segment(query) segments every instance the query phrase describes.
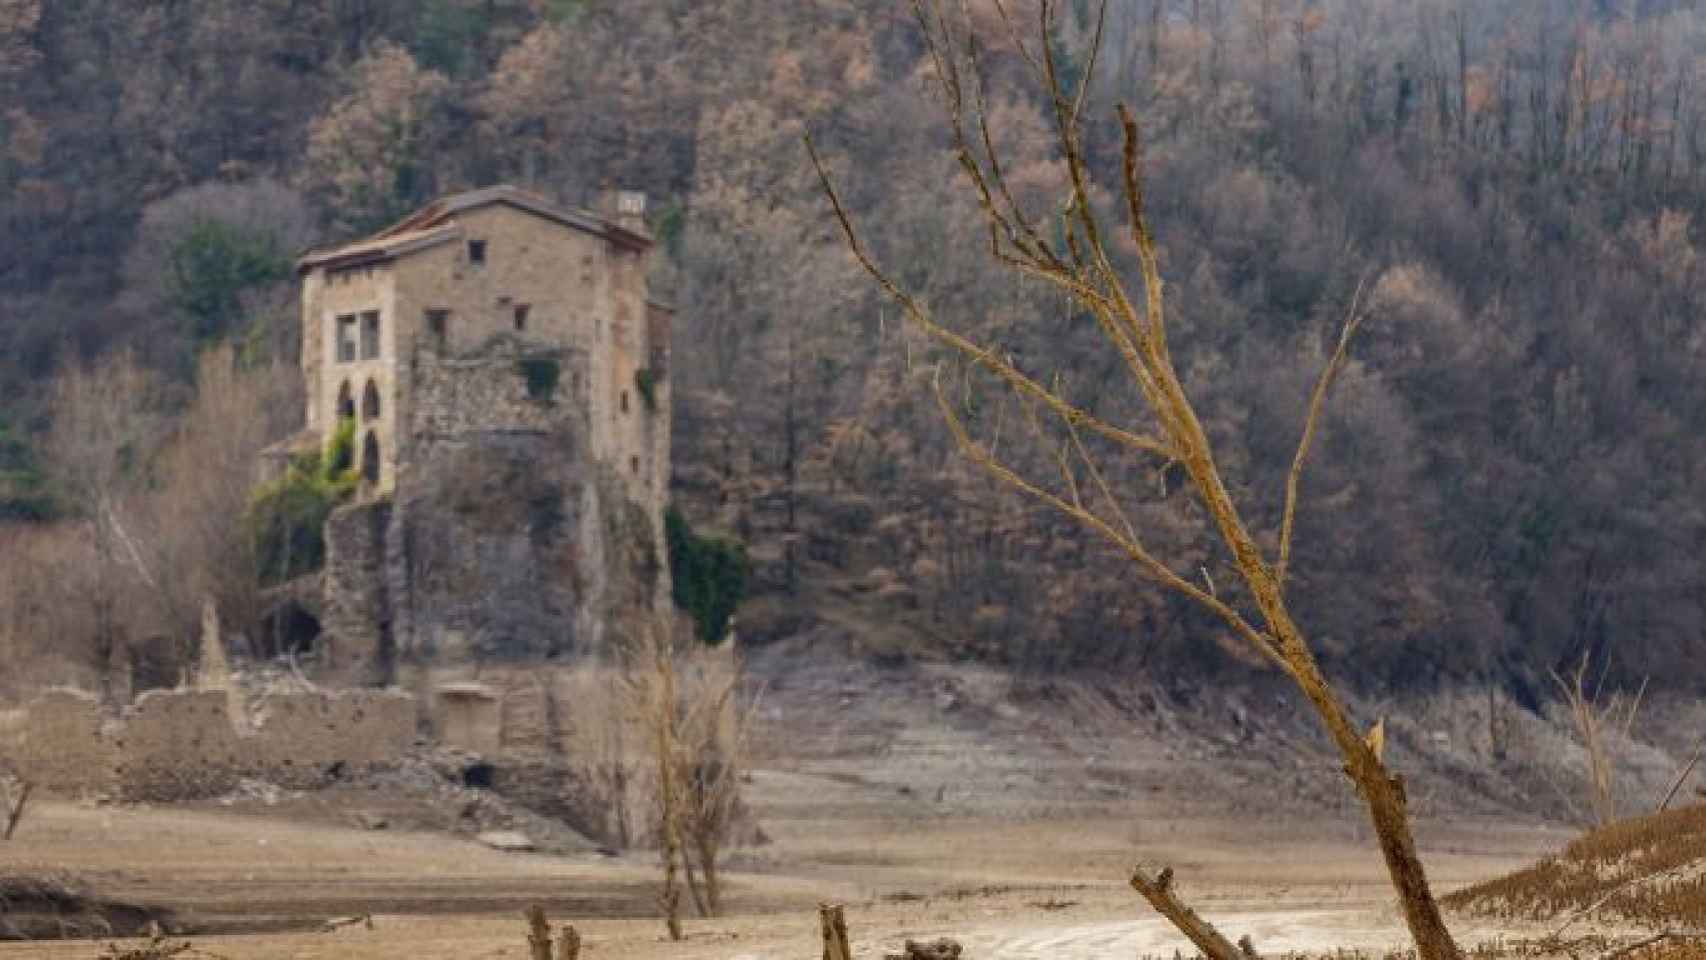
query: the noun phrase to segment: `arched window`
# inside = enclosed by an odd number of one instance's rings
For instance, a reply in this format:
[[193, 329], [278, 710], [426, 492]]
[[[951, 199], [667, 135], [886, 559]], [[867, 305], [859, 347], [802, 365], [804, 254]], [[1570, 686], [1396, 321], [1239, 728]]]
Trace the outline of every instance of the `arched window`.
[[380, 415], [380, 395], [375, 381], [369, 380], [365, 386], [362, 405], [362, 412], [363, 422], [377, 419]]
[[380, 450], [377, 432], [371, 430], [366, 433], [363, 443], [361, 470], [363, 482], [368, 485], [375, 485], [379, 482], [380, 470]]
[[340, 387], [337, 400], [337, 415], [338, 419], [353, 418], [355, 414], [355, 409], [351, 385], [347, 380]]

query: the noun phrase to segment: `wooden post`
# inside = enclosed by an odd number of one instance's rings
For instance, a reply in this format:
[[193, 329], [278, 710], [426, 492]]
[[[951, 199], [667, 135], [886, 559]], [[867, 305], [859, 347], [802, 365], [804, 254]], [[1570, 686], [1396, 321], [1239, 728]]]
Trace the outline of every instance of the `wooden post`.
[[534, 904], [525, 912], [529, 925], [529, 941], [530, 960], [552, 960], [552, 941], [550, 929], [544, 909], [540, 904]]
[[576, 928], [572, 925], [566, 925], [562, 928], [562, 932], [557, 947], [557, 960], [578, 960], [581, 947], [581, 938]]
[[841, 905], [821, 904], [820, 909], [820, 916], [823, 944], [823, 960], [852, 960], [844, 914], [844, 909]]

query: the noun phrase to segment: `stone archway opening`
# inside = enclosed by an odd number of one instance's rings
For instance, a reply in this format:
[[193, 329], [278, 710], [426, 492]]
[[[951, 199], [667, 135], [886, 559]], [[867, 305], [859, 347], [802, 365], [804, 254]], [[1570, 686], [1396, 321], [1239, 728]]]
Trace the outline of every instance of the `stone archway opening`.
[[369, 380], [364, 388], [362, 404], [362, 418], [364, 422], [376, 420], [381, 414], [381, 403], [379, 391], [375, 381]]
[[363, 483], [370, 486], [377, 485], [380, 475], [380, 447], [377, 432], [369, 430], [366, 434], [363, 441], [361, 463], [361, 474]]

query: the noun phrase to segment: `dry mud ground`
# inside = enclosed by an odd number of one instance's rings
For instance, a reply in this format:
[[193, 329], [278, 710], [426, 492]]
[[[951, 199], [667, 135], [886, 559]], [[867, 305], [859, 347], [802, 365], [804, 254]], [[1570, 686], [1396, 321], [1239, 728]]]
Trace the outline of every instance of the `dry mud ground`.
[[[1338, 824], [1177, 819], [1134, 829], [1137, 820], [1022, 821], [788, 820], [772, 823], [775, 844], [733, 880], [731, 917], [690, 921], [687, 944], [666, 944], [651, 909], [647, 862], [500, 854], [445, 835], [371, 832], [232, 814], [44, 806], [6, 853], [9, 864], [50, 864], [93, 877], [107, 896], [167, 903], [206, 922], [312, 922], [353, 913], [374, 912], [374, 929], [196, 936], [196, 946], [235, 960], [458, 960], [526, 956], [518, 906], [539, 899], [583, 930], [591, 958], [801, 958], [816, 955], [814, 905], [820, 900], [846, 901], [859, 955], [869, 957], [907, 937], [955, 936], [974, 958], [1085, 960], [1170, 954], [1183, 943], [1122, 886], [1122, 873], [1136, 855], [1175, 865], [1183, 891], [1229, 934], [1249, 933], [1264, 952], [1352, 947], [1374, 950], [1400, 945], [1405, 938], [1376, 855]], [[1437, 885], [1447, 889], [1515, 867], [1565, 840], [1564, 831], [1495, 823], [1425, 825], [1424, 850]], [[92, 958], [98, 949], [89, 941], [0, 945], [0, 957]], [[1468, 940], [1521, 931], [1462, 927]], [[816, 785], [828, 800], [849, 787], [830, 781]]]
[[[591, 958], [745, 960], [817, 957], [815, 904], [845, 902], [857, 956], [874, 957], [906, 938], [954, 937], [966, 943], [968, 960], [1094, 960], [1171, 954], [1186, 945], [1123, 884], [1133, 860], [1174, 866], [1181, 892], [1231, 937], [1250, 934], [1261, 952], [1399, 947], [1406, 939], [1379, 860], [1335, 766], [1307, 746], [1249, 734], [1220, 741], [1191, 735], [1187, 720], [1108, 706], [1104, 697], [1067, 687], [1015, 697], [1004, 679], [988, 671], [940, 668], [885, 673], [850, 661], [803, 669], [753, 665], [765, 682], [749, 800], [772, 843], [732, 856], [728, 917], [689, 920], [686, 944], [664, 943], [654, 907], [652, 858], [502, 854], [444, 833], [355, 830], [346, 814], [387, 798], [348, 798], [343, 810], [40, 806], [0, 854], [0, 871], [65, 870], [83, 876], [106, 898], [163, 905], [205, 933], [192, 936], [195, 946], [231, 960], [465, 960], [526, 956], [520, 907], [536, 900], [581, 929]], [[1418, 835], [1431, 877], [1441, 892], [1514, 869], [1561, 847], [1575, 832], [1519, 809], [1452, 804], [1454, 784], [1430, 775]], [[86, 941], [0, 945], [0, 958], [93, 959], [100, 946]], [[1455, 922], [1464, 944], [1535, 931]], [[372, 912], [375, 926], [314, 932], [323, 919]], [[1218, 706], [1203, 728], [1220, 731]]]

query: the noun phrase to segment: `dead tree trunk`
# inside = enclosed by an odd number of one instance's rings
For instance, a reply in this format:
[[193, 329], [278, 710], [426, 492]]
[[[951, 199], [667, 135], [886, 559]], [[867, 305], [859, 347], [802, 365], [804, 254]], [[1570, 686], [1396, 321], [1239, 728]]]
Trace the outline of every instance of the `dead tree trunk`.
[[[1270, 556], [1259, 546], [1219, 473], [1212, 446], [1175, 368], [1170, 351], [1158, 247], [1147, 220], [1138, 125], [1124, 105], [1117, 110], [1123, 134], [1121, 194], [1142, 287], [1131, 289], [1111, 250], [1111, 229], [1097, 211], [1082, 123], [1109, 4], [1102, 0], [1082, 75], [1063, 83], [1051, 38], [1055, 0], [1039, 0], [1041, 27], [1027, 43], [1024, 28], [997, 4], [1007, 38], [1042, 90], [1063, 164], [1067, 201], [1056, 221], [1033, 221], [1016, 200], [994, 146], [1000, 139], [988, 126], [983, 69], [971, 21], [945, 0], [913, 0], [961, 171], [982, 210], [993, 258], [1022, 275], [1043, 281], [1069, 297], [1094, 322], [1128, 374], [1130, 389], [1150, 415], [1147, 429], [1103, 419], [1068, 392], [1060, 380], [1041, 381], [1014, 362], [1000, 343], [978, 340], [937, 320], [928, 305], [905, 290], [876, 264], [861, 239], [818, 151], [808, 138], [807, 148], [852, 254], [917, 328], [961, 362], [964, 378], [983, 377], [1009, 392], [1040, 435], [1054, 423], [1057, 477], [1030, 477], [998, 455], [997, 437], [979, 438], [937, 376], [937, 405], [962, 454], [1014, 489], [1059, 511], [1117, 547], [1140, 576], [1191, 598], [1294, 680], [1342, 756], [1345, 770], [1362, 795], [1420, 960], [1461, 959], [1432, 895], [1411, 834], [1403, 783], [1386, 770], [1325, 678], [1302, 631], [1292, 618], [1285, 592], [1300, 480], [1330, 386], [1348, 359], [1349, 344], [1360, 322], [1360, 285], [1335, 348], [1317, 380], [1285, 490], [1277, 550]], [[1247, 607], [1221, 598], [1213, 586], [1179, 574], [1148, 547], [1101, 466], [1111, 451], [1183, 467], [1197, 502], [1207, 513], [1250, 597]]]
[[1208, 960], [1248, 960], [1244, 955], [1213, 926], [1203, 919], [1191, 908], [1178, 899], [1171, 890], [1172, 870], [1166, 867], [1154, 878], [1149, 878], [1142, 868], [1134, 868], [1130, 883], [1153, 907], [1196, 946]]

